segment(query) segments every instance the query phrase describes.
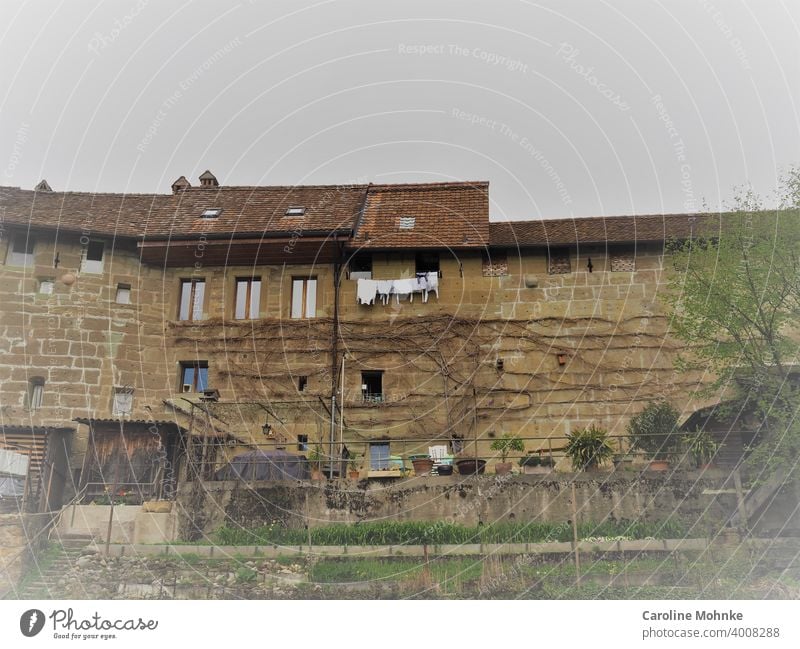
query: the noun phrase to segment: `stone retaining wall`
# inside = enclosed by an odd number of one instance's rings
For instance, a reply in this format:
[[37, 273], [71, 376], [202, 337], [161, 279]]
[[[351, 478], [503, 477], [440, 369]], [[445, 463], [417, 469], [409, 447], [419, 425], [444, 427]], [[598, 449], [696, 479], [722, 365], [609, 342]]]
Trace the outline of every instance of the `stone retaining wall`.
[[543, 476], [496, 477], [492, 476], [415, 478], [402, 480], [366, 480], [340, 483], [212, 482], [182, 484], [179, 490], [177, 508], [180, 540], [195, 540], [223, 525], [253, 528], [274, 522], [293, 528], [339, 523], [386, 520], [403, 521], [448, 521], [470, 526], [505, 521], [568, 522], [571, 518], [571, 491], [575, 484], [578, 521], [583, 522], [600, 522], [606, 519], [656, 521], [679, 519], [694, 530], [692, 536], [703, 536], [711, 525], [724, 523], [736, 509], [735, 495], [723, 488], [726, 474], [689, 472], [667, 474], [628, 472], [617, 473], [569, 474], [554, 473]]

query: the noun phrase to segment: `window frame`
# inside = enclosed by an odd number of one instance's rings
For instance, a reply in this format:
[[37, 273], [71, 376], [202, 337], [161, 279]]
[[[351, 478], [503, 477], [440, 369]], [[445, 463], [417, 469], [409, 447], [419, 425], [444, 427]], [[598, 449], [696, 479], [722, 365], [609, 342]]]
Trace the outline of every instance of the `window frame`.
[[[437, 251], [420, 251], [415, 254], [415, 274], [420, 274], [434, 272], [441, 278], [441, 254]], [[435, 263], [433, 263], [433, 256], [437, 257]]]
[[26, 409], [32, 412], [40, 410], [43, 406], [45, 381], [44, 377], [37, 376], [35, 377], [31, 377], [28, 381], [28, 387], [26, 397]]
[[[636, 247], [618, 247], [608, 249], [608, 266], [609, 272], [636, 272]], [[618, 268], [619, 263], [626, 263], [626, 259], [630, 262], [631, 268]]]
[[[178, 321], [189, 322], [199, 321], [204, 319], [205, 311], [205, 288], [206, 283], [205, 278], [181, 278], [179, 285], [178, 313], [177, 316]], [[190, 285], [187, 304], [187, 317], [182, 317], [184, 302], [184, 286]], [[202, 284], [202, 294], [198, 301], [197, 292], [197, 286]]]
[[[547, 248], [547, 271], [548, 275], [564, 275], [573, 273], [572, 262], [571, 249], [564, 247]], [[556, 260], [566, 259], [566, 270], [560, 270]]]
[[[115, 386], [112, 396], [112, 416], [122, 417], [131, 415], [133, 411], [133, 401], [134, 389], [132, 388]], [[129, 406], [128, 411], [124, 411], [118, 408], [118, 396], [128, 396]]]
[[[81, 267], [81, 272], [89, 274], [102, 274], [104, 270], [105, 248], [106, 246], [105, 241], [98, 239], [89, 239], [89, 240], [84, 249]], [[93, 246], [101, 245], [100, 258], [98, 259], [89, 259], [89, 253]]]
[[[234, 294], [233, 315], [235, 320], [254, 320], [260, 318], [262, 280], [260, 276], [252, 277], [236, 277], [234, 283]], [[240, 284], [245, 284], [244, 311], [242, 316], [239, 316], [239, 306]], [[258, 284], [257, 294], [254, 296], [253, 291], [255, 282]], [[253, 302], [255, 296], [255, 305]]]
[[[6, 260], [6, 266], [22, 268], [29, 268], [35, 265], [35, 255], [36, 237], [27, 233], [17, 233], [11, 235], [7, 249]], [[18, 243], [22, 243], [23, 251], [21, 252], [16, 249]]]
[[[376, 471], [389, 470], [391, 467], [391, 441], [369, 441], [370, 465], [370, 471]], [[385, 454], [376, 455], [374, 451], [378, 449], [378, 448], [385, 449]]]
[[[316, 276], [306, 277], [293, 276], [292, 280], [290, 306], [289, 314], [291, 319], [310, 319], [316, 317], [317, 305], [318, 280]], [[301, 283], [300, 311], [300, 315], [296, 315], [295, 302], [297, 283]], [[313, 292], [309, 285], [313, 281]], [[310, 310], [314, 312], [309, 315]], [[313, 304], [309, 302], [313, 299]]]
[[[191, 385], [192, 389], [187, 393], [198, 393], [209, 389], [209, 365], [208, 361], [202, 360], [195, 360], [193, 361], [180, 361], [179, 364], [180, 369], [179, 374], [179, 392], [184, 393], [183, 385]], [[192, 381], [189, 383], [185, 382], [187, 370], [193, 370]], [[201, 373], [200, 370], [205, 370], [205, 383], [204, 386], [200, 380]]]
[[508, 252], [505, 248], [500, 250], [490, 251], [486, 250], [482, 251], [482, 277], [500, 277], [509, 275]]
[[[361, 386], [362, 398], [365, 403], [381, 403], [385, 402], [384, 370], [361, 370]], [[380, 392], [369, 392], [370, 379], [377, 379], [380, 384]], [[367, 386], [366, 390], [364, 386]]]
[[[373, 254], [369, 252], [356, 252], [350, 259], [348, 263], [349, 278], [354, 280], [361, 279], [372, 279], [373, 273]], [[370, 268], [366, 269], [367, 265]]]
[[[125, 283], [117, 283], [115, 294], [115, 304], [128, 305], [132, 304], [132, 285]], [[127, 301], [121, 301], [119, 296], [127, 294]]]
[[[45, 295], [49, 296], [55, 294], [55, 278], [49, 277], [43, 277], [38, 279], [37, 295]], [[42, 289], [45, 285], [50, 285], [50, 291], [43, 291]]]

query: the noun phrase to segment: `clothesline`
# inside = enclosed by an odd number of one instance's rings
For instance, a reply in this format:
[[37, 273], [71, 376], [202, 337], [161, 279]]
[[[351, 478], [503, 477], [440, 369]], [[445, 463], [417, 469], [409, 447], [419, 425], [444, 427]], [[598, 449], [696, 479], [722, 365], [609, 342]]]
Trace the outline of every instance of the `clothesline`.
[[378, 297], [384, 305], [388, 304], [391, 295], [395, 295], [398, 305], [402, 296], [408, 296], [409, 301], [413, 302], [413, 294], [422, 293], [423, 302], [427, 302], [429, 293], [434, 292], [438, 298], [438, 272], [433, 272], [417, 273], [416, 278], [406, 278], [387, 280], [357, 279], [357, 303], [364, 305], [372, 305]]

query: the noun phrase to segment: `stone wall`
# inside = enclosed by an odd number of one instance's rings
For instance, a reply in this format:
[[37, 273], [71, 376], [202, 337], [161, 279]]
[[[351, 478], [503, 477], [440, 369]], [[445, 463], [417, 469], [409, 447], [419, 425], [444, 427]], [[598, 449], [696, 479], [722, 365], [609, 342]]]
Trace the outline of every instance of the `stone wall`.
[[579, 522], [593, 523], [607, 520], [653, 521], [678, 520], [692, 530], [691, 536], [704, 536], [712, 525], [721, 525], [736, 509], [735, 497], [729, 494], [708, 494], [705, 490], [717, 490], [724, 476], [684, 472], [664, 476], [623, 472], [619, 474], [559, 474], [505, 477], [478, 476], [466, 479], [455, 477], [420, 478], [394, 481], [374, 480], [346, 483], [244, 483], [222, 482], [188, 483], [181, 486], [178, 497], [179, 536], [183, 540], [194, 540], [224, 525], [251, 529], [276, 521], [289, 527], [302, 528], [308, 520], [309, 526], [366, 521], [444, 521], [473, 526], [503, 521], [563, 523], [571, 519], [571, 485], [575, 484]]
[[31, 556], [28, 544], [29, 539], [34, 539], [33, 548], [41, 547], [43, 539], [40, 531], [49, 519], [49, 514], [15, 514], [0, 514], [0, 598], [12, 591], [29, 565]]
[[[392, 451], [426, 452], [429, 440], [455, 433], [467, 439], [480, 438], [478, 453], [487, 454], [492, 438], [508, 432], [530, 438], [526, 449], [547, 448], [547, 440], [594, 422], [616, 432], [653, 397], [668, 396], [688, 414], [698, 405], [687, 397], [702, 377], [674, 372], [675, 343], [666, 336], [666, 321], [656, 293], [663, 278], [662, 250], [657, 246], [638, 246], [635, 272], [609, 272], [606, 249], [588, 247], [571, 256], [571, 274], [548, 275], [546, 251], [509, 251], [507, 276], [484, 277], [480, 253], [442, 254], [439, 298], [370, 306], [356, 305], [354, 280], [342, 279], [340, 355], [346, 349], [344, 388], [344, 437], [354, 447], [373, 439], [417, 439], [420, 443]], [[70, 447], [73, 474], [81, 469], [89, 428], [74, 421], [76, 417], [111, 418], [114, 387], [134, 388], [132, 420], [150, 421], [177, 417], [162, 402], [178, 395], [180, 361], [207, 360], [210, 386], [219, 389], [223, 401], [270, 403], [270, 415], [257, 403], [234, 405], [220, 415], [226, 429], [245, 440], [265, 444], [261, 429], [267, 418], [292, 451], [300, 434], [316, 440], [328, 438], [332, 363], [333, 270], [330, 265], [205, 267], [201, 257], [194, 267], [167, 269], [140, 264], [133, 242], [107, 240], [102, 273], [82, 272], [81, 264], [90, 235], [37, 233], [33, 268], [0, 267], [0, 400], [6, 425], [66, 426], [76, 430]], [[255, 275], [263, 279], [259, 320], [233, 321], [235, 278]], [[317, 276], [317, 317], [306, 320], [288, 319], [292, 276]], [[203, 321], [177, 322], [180, 280], [193, 277], [206, 279]], [[373, 254], [375, 278], [410, 276], [414, 269], [414, 251]], [[385, 400], [380, 405], [362, 402], [361, 370], [383, 370]], [[46, 381], [42, 408], [32, 412], [25, 406], [29, 380], [38, 375]], [[131, 285], [131, 304], [116, 303], [117, 284]], [[55, 279], [53, 294], [38, 293], [41, 279]], [[297, 391], [300, 376], [308, 378], [304, 392]], [[559, 352], [566, 356], [565, 366], [558, 363]]]

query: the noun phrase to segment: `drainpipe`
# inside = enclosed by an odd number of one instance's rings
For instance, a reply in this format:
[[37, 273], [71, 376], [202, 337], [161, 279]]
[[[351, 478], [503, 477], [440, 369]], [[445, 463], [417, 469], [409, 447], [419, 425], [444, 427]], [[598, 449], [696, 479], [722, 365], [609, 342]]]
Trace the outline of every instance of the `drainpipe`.
[[334, 287], [334, 309], [331, 336], [331, 420], [329, 439], [329, 479], [333, 478], [334, 449], [336, 425], [336, 401], [338, 366], [338, 341], [340, 334], [339, 320], [340, 276], [342, 264], [343, 246], [342, 242], [338, 242], [338, 257], [334, 265], [334, 275], [333, 279]]

